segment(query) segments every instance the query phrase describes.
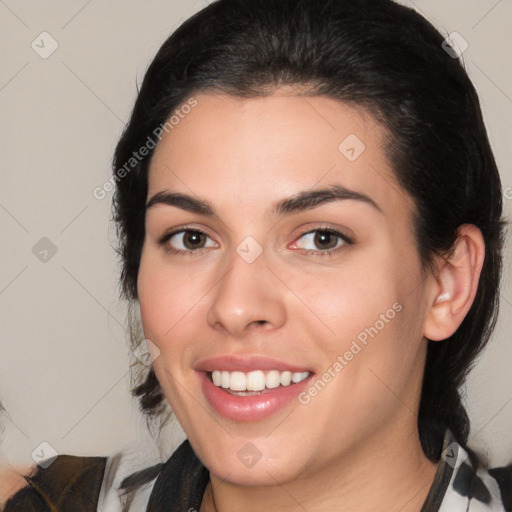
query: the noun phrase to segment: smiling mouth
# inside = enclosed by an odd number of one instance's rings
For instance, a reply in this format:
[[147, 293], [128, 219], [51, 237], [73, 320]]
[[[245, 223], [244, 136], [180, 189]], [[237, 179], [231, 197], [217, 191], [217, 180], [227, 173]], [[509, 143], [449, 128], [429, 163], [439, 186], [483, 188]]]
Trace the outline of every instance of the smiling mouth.
[[238, 396], [255, 396], [265, 394], [281, 388], [289, 387], [302, 381], [311, 375], [310, 371], [302, 372], [298, 372], [271, 370], [269, 371], [258, 370], [249, 372], [213, 370], [207, 373], [208, 379], [217, 387], [228, 394]]

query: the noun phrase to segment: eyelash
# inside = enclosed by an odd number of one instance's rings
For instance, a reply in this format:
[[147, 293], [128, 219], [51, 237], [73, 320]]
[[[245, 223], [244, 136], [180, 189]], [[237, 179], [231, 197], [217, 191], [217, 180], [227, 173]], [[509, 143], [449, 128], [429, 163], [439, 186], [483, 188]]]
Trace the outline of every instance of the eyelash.
[[200, 255], [204, 252], [205, 248], [200, 248], [196, 250], [182, 250], [176, 249], [168, 245], [168, 241], [175, 235], [182, 233], [184, 234], [192, 232], [202, 234], [208, 237], [208, 234], [201, 230], [200, 229], [188, 228], [187, 227], [172, 231], [163, 235], [158, 241], [158, 245], [162, 246], [166, 252], [172, 254], [180, 256], [196, 256]]
[[[341, 250], [347, 245], [353, 245], [354, 242], [349, 237], [337, 230], [329, 227], [320, 227], [303, 233], [296, 239], [299, 240], [306, 235], [318, 232], [326, 233], [338, 237], [344, 243], [335, 249], [325, 250], [297, 249], [297, 252], [302, 255], [325, 256], [331, 256]], [[173, 248], [168, 245], [168, 241], [175, 235], [182, 233], [184, 234], [191, 232], [202, 234], [208, 237], [208, 234], [201, 230], [190, 228], [183, 228], [164, 234], [158, 241], [158, 245], [162, 246], [167, 253], [183, 256], [196, 256], [201, 255], [206, 248], [201, 248], [194, 250], [182, 250]]]
[[331, 256], [336, 253], [343, 249], [347, 246], [353, 245], [353, 240], [343, 233], [333, 228], [327, 227], [317, 227], [317, 228], [307, 231], [301, 234], [297, 239], [298, 240], [309, 234], [319, 232], [328, 234], [333, 235], [337, 237], [343, 242], [340, 246], [333, 249], [327, 250], [322, 250], [300, 249], [297, 252], [302, 255], [325, 256]]

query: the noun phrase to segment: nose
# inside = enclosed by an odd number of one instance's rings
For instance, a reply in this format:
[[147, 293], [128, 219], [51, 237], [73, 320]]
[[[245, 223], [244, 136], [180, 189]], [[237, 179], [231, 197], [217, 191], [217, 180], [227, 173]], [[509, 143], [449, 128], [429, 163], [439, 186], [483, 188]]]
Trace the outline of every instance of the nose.
[[207, 318], [209, 325], [215, 329], [238, 339], [242, 338], [254, 330], [268, 331], [280, 328], [286, 321], [286, 311], [283, 292], [279, 282], [266, 265], [265, 253], [261, 254], [252, 264], [247, 262], [234, 251], [228, 264], [229, 268], [213, 291], [213, 299], [208, 311]]

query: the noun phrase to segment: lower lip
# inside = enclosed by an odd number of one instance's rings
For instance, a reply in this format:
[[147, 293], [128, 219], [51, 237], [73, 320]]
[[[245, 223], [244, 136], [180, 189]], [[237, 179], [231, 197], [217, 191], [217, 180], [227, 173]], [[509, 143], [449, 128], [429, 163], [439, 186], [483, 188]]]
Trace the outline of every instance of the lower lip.
[[282, 386], [266, 391], [260, 395], [246, 396], [238, 396], [229, 394], [212, 383], [206, 372], [201, 371], [199, 373], [204, 394], [211, 405], [218, 413], [227, 418], [235, 421], [254, 422], [262, 420], [268, 417], [274, 413], [284, 408], [295, 399], [296, 399], [308, 384], [313, 375], [311, 374], [301, 382], [287, 386]]

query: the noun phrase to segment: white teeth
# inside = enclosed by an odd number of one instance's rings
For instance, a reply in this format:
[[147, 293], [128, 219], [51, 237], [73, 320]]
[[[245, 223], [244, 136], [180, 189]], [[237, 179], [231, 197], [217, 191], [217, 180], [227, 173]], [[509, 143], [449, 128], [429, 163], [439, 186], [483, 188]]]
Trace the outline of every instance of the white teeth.
[[212, 373], [212, 378], [213, 382], [215, 385], [220, 387], [222, 383], [222, 373], [218, 371], [216, 371]]
[[286, 371], [281, 374], [280, 379], [281, 385], [286, 386], [288, 386], [291, 382], [292, 374], [290, 371]]
[[230, 380], [230, 389], [234, 391], [244, 391], [247, 389], [246, 384], [246, 379], [247, 381], [245, 374], [241, 372], [236, 371], [231, 373]]
[[247, 391], [260, 391], [264, 389], [266, 383], [265, 374], [261, 371], [254, 371], [247, 374]]
[[272, 389], [280, 386], [288, 386], [292, 383], [296, 383], [300, 382], [309, 376], [310, 372], [293, 372], [288, 371], [280, 372], [276, 370], [265, 372], [258, 370], [246, 373], [238, 371], [231, 372], [215, 370], [211, 374], [213, 383], [217, 386], [234, 391], [261, 391], [265, 388]]
[[309, 373], [310, 372], [302, 372], [304, 373], [299, 372], [295, 372], [293, 373], [292, 374], [291, 379], [293, 383], [297, 383], [305, 379]]
[[229, 388], [230, 386], [230, 373], [226, 371], [222, 371], [221, 374], [221, 386], [224, 388]]
[[281, 373], [276, 370], [272, 370], [267, 373], [266, 378], [266, 387], [270, 389], [277, 388], [280, 384], [280, 374]]

